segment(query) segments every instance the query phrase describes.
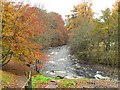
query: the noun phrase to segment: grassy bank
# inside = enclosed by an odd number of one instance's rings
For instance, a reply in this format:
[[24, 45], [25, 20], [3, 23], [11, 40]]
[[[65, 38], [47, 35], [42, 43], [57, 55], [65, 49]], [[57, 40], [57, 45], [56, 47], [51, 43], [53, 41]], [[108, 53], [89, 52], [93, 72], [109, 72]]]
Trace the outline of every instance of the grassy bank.
[[114, 81], [108, 80], [98, 80], [85, 78], [75, 79], [64, 79], [54, 78], [46, 77], [43, 75], [37, 75], [36, 77], [35, 75], [32, 79], [32, 82], [33, 88], [46, 88], [46, 86], [48, 86], [52, 81], [52, 84], [56, 85], [58, 89], [59, 88], [118, 88], [118, 83]]
[[14, 77], [16, 77], [16, 75], [12, 74], [11, 73], [0, 70], [0, 73], [1, 77], [0, 75], [1, 86], [0, 87], [2, 88], [7, 87], [11, 87], [12, 85], [13, 80], [14, 82]]
[[[106, 80], [98, 80], [85, 78], [75, 79], [61, 79], [58, 77], [54, 78], [46, 77], [43, 75], [35, 75], [37, 76], [33, 76], [32, 79], [32, 87], [35, 88], [45, 88], [52, 83], [53, 84], [57, 86], [57, 88], [118, 88], [118, 83], [116, 81]], [[3, 88], [16, 88], [20, 87], [24, 84], [24, 80], [23, 82], [22, 79], [21, 80], [20, 77], [20, 76], [15, 75], [11, 73], [3, 71], [0, 70], [0, 75], [2, 75], [2, 77], [0, 77], [0, 79], [2, 82], [1, 81], [1, 85], [0, 87]], [[20, 79], [20, 80], [19, 82], [19, 78]]]

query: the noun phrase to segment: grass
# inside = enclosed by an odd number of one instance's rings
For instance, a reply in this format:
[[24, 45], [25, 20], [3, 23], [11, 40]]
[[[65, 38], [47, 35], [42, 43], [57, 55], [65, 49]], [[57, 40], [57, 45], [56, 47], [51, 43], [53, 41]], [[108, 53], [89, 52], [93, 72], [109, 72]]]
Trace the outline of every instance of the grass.
[[41, 74], [34, 76], [32, 78], [32, 87], [34, 88], [38, 87], [38, 84], [42, 86], [43, 85], [44, 86], [45, 85], [52, 80], [61, 80], [59, 79], [63, 80], [59, 77], [52, 78], [48, 77], [47, 77], [43, 75], [39, 75]]
[[42, 78], [38, 80], [34, 87], [37, 88], [44, 88], [48, 85], [51, 80], [55, 80], [55, 83], [59, 86], [56, 88], [92, 88], [96, 87], [96, 86], [100, 88], [104, 88], [109, 87], [110, 88], [114, 88], [118, 87], [117, 84], [117, 82], [111, 81], [107, 80], [109, 81], [105, 80], [98, 80], [85, 78], [75, 79], [59, 79], [51, 78], [39, 75], [39, 79], [40, 77]]
[[[81, 84], [80, 86], [81, 82], [84, 83], [90, 80], [86, 78], [81, 78], [79, 79], [65, 79], [59, 80], [61, 81], [57, 83], [59, 89], [60, 88], [80, 88]], [[85, 84], [84, 86], [86, 86]]]
[[37, 75], [33, 77], [32, 78], [32, 87], [35, 88], [38, 82], [39, 84], [42, 83], [40, 84], [45, 84], [52, 80], [53, 79], [49, 77], [45, 77], [44, 75]]
[[59, 89], [60, 88], [92, 88], [96, 87], [96, 86], [100, 88], [104, 88], [109, 87], [110, 88], [114, 88], [118, 87], [118, 83], [113, 81], [105, 80], [98, 80], [85, 78], [81, 78], [79, 79], [61, 79], [57, 84]]
[[46, 87], [51, 80], [55, 80], [56, 84], [57, 82], [58, 88], [70, 88], [68, 87], [73, 88], [77, 88], [78, 87], [79, 89], [79, 83], [83, 82], [84, 83], [90, 80], [86, 78], [74, 79], [61, 79], [58, 77], [54, 78], [46, 77], [43, 75], [35, 75], [37, 76], [33, 76], [32, 79], [32, 87], [35, 88], [45, 88], [45, 85]]
[[67, 82], [63, 82], [62, 86], [68, 87], [69, 86], [75, 86], [76, 84], [76, 82], [74, 81], [65, 81]]
[[3, 81], [1, 82], [2, 86], [11, 86], [13, 83], [13, 81], [16, 76], [17, 75], [11, 74], [11, 73], [0, 70], [0, 76], [1, 74], [0, 79], [0, 81]]
[[[35, 88], [44, 88], [48, 85], [51, 80], [55, 80], [55, 82], [58, 86], [58, 88], [84, 88], [82, 87], [87, 88], [94, 88], [94, 86], [103, 87], [107, 87], [105, 86], [110, 87], [115, 87], [113, 88], [117, 87], [117, 83], [112, 81], [100, 80], [89, 79], [85, 78], [75, 79], [61, 79], [58, 77], [54, 78], [46, 77], [43, 75], [35, 75], [37, 76], [33, 76], [32, 79], [32, 87]], [[0, 75], [3, 75], [1, 76], [3, 77], [0, 76], [0, 80], [2, 80], [2, 86], [11, 87], [15, 87], [11, 84], [14, 82], [15, 84], [15, 77], [17, 77], [17, 76], [8, 72], [7, 72], [0, 70]]]

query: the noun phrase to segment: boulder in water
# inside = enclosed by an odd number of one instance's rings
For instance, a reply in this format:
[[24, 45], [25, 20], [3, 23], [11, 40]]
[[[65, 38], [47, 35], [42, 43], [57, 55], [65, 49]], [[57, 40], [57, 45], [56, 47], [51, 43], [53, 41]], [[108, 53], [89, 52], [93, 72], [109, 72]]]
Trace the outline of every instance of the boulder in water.
[[98, 79], [105, 80], [109, 80], [111, 78], [107, 77], [103, 77], [102, 75], [98, 74], [96, 74], [95, 77], [95, 79], [100, 80]]
[[63, 79], [65, 77], [60, 76], [56, 76], [56, 78]]
[[55, 53], [53, 52], [49, 53], [52, 55]]
[[60, 58], [62, 59], [58, 59], [58, 61], [64, 61], [66, 59], [64, 58]]
[[55, 61], [49, 61], [49, 63], [55, 64]]
[[74, 79], [74, 77], [70, 76], [66, 76], [63, 78], [70, 79]]
[[100, 80], [98, 79], [105, 80], [109, 80], [111, 78], [107, 77], [105, 77], [99, 74], [102, 73], [98, 71], [95, 73], [97, 73], [94, 77], [96, 78], [94, 79]]

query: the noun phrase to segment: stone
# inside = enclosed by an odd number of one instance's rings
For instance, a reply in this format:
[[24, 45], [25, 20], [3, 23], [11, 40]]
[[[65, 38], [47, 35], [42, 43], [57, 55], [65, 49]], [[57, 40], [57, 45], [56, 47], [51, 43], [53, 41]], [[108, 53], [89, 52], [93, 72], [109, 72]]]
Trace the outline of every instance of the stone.
[[49, 63], [55, 64], [55, 61], [49, 61]]
[[63, 78], [70, 79], [74, 79], [74, 77], [70, 76], [66, 76]]
[[65, 77], [60, 76], [56, 76], [56, 78], [63, 79]]
[[52, 85], [48, 85], [44, 88], [57, 88], [59, 86], [57, 85], [56, 85], [52, 84], [54, 85], [50, 84]]
[[56, 80], [52, 80], [49, 82], [56, 82]]
[[49, 54], [54, 55], [55, 52], [52, 52]]
[[96, 78], [94, 79], [100, 80], [98, 79], [105, 80], [109, 80], [111, 78], [107, 77], [103, 77], [102, 75], [98, 74], [97, 73], [94, 77]]
[[64, 61], [66, 59], [64, 58], [60, 58], [62, 59], [58, 59], [58, 61]]

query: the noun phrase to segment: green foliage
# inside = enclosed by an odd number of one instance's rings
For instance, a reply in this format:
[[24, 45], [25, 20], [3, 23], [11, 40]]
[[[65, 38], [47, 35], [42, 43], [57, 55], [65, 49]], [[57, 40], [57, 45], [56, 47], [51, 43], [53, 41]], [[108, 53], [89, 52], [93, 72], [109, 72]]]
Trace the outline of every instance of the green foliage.
[[71, 48], [71, 53], [73, 54], [78, 58], [82, 59], [83, 60], [87, 60], [89, 58], [89, 54], [88, 56], [90, 50], [91, 46], [90, 47], [92, 40], [91, 42], [92, 37], [90, 37], [90, 35], [94, 28], [92, 22], [87, 19], [83, 17], [78, 17], [78, 20], [80, 25], [73, 30], [71, 31], [72, 35], [71, 34], [69, 44]]
[[75, 81], [65, 81], [67, 82], [63, 82], [62, 85], [62, 86], [69, 87], [67, 86], [72, 86], [76, 85]]
[[44, 75], [38, 75], [34, 77], [32, 77], [32, 84], [33, 88], [34, 88], [37, 82], [47, 83], [48, 82], [52, 80], [53, 79], [49, 77], [45, 77]]
[[35, 75], [37, 76], [33, 76], [32, 79], [32, 87], [35, 88], [37, 83], [46, 84], [50, 81], [53, 80], [60, 80], [60, 77], [57, 77], [53, 78], [47, 77], [43, 75]]
[[58, 76], [56, 76], [55, 79], [56, 80], [64, 79], [62, 77]]
[[[98, 18], [94, 18], [92, 17], [93, 13], [90, 8], [91, 8], [91, 5], [87, 4], [83, 5], [81, 4], [73, 8], [75, 9], [72, 11], [74, 14], [71, 15], [71, 18], [69, 15], [68, 19], [68, 23], [67, 27], [69, 31], [70, 29], [69, 37], [70, 35], [69, 44], [71, 52], [71, 54], [75, 55], [79, 60], [81, 60], [85, 61], [89, 63], [94, 63], [108, 65], [113, 66], [117, 66], [117, 59], [118, 43], [118, 39], [117, 41], [118, 35], [118, 19], [117, 21], [118, 16], [117, 11], [118, 7], [117, 6], [117, 1], [112, 10], [112, 11], [108, 8], [102, 11], [102, 15]], [[77, 12], [75, 13], [73, 12]], [[75, 14], [77, 13], [77, 15]], [[88, 13], [89, 12], [91, 13]]]
[[51, 80], [53, 79], [49, 77], [45, 77], [44, 75], [37, 75], [37, 76], [32, 78], [33, 82], [35, 81], [39, 81], [40, 80], [42, 82], [46, 83]]

